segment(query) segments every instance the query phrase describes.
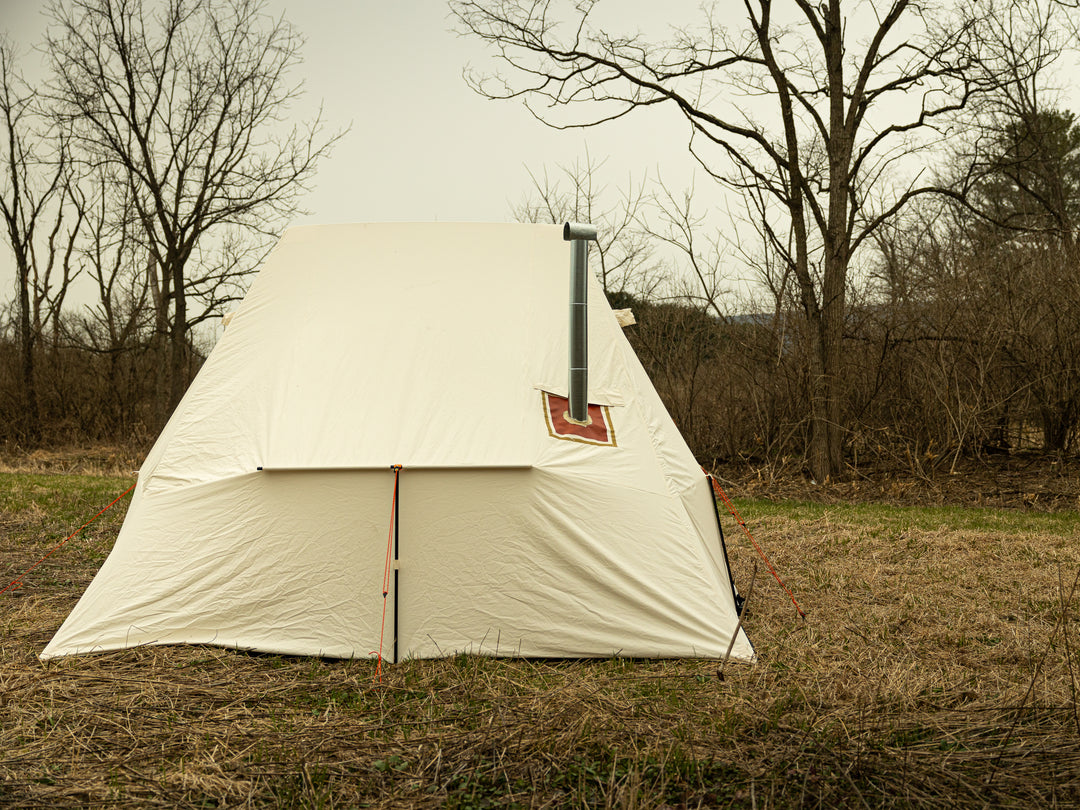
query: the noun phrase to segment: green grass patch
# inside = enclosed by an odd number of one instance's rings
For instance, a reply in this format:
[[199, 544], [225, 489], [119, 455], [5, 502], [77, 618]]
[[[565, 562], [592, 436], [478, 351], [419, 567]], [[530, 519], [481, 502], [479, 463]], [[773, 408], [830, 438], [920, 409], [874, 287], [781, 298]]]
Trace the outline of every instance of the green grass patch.
[[[134, 483], [134, 478], [41, 474], [0, 473], [0, 516], [22, 536], [38, 536], [43, 532], [65, 536], [93, 517]], [[109, 525], [121, 524], [126, 511], [129, 494], [98, 519]]]
[[[1048, 513], [983, 507], [919, 506], [896, 506], [880, 504], [824, 504], [804, 501], [782, 502], [763, 500], [734, 499], [737, 508], [753, 531], [754, 525], [771, 518], [780, 518], [801, 523], [832, 523], [866, 528], [876, 533], [896, 535], [911, 530], [931, 531], [936, 530], [981, 532], [1014, 535], [1037, 533], [1055, 533], [1073, 535], [1080, 533], [1080, 511], [1066, 511]], [[720, 505], [722, 517], [728, 518], [725, 508]], [[732, 531], [725, 524], [725, 531]]]

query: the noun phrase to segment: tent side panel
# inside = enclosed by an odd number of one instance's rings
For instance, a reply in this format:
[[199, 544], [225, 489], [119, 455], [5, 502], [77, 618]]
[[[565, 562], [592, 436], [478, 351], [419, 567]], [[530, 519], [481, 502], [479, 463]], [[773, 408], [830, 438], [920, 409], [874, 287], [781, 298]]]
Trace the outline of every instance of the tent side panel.
[[[462, 651], [495, 655], [595, 657], [618, 655], [640, 657], [722, 656], [736, 622], [725, 571], [718, 570], [683, 513], [683, 505], [676, 497], [631, 490], [543, 470], [458, 472], [451, 474], [407, 470], [402, 473], [400, 595], [401, 656], [436, 657]], [[735, 652], [740, 659], [749, 655], [748, 645]]]
[[391, 472], [260, 472], [216, 483], [149, 493], [132, 506], [112, 553], [43, 654], [43, 658], [151, 644], [198, 643], [292, 654], [364, 658], [378, 647], [382, 602], [381, 591], [393, 485]]

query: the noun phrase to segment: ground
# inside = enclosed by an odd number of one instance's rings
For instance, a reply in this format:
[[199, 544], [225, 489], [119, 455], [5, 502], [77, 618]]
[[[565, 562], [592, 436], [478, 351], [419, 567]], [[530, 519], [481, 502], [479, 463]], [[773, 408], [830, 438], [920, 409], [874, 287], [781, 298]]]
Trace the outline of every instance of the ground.
[[[807, 615], [803, 619], [734, 521], [723, 514], [733, 572], [749, 601], [744, 624], [759, 656], [752, 665], [710, 660], [496, 660], [465, 656], [387, 666], [380, 680], [374, 662], [295, 658], [202, 647], [153, 647], [42, 663], [37, 656], [107, 556], [127, 503], [119, 503], [0, 598], [0, 807], [513, 807], [954, 808], [1080, 806], [1080, 511], [1076, 507], [1075, 460], [995, 459], [926, 475], [871, 475], [864, 466], [849, 482], [818, 486], [796, 474], [768, 476], [760, 465], [717, 470], [758, 542]], [[100, 449], [0, 456], [0, 578], [8, 583], [131, 483], [139, 453]]]
[[879, 503], [902, 506], [967, 506], [1024, 509], [1047, 512], [1080, 508], [1080, 459], [1033, 453], [1011, 454], [996, 453], [977, 458], [942, 459], [938, 464], [925, 464], [920, 467], [909, 463], [875, 462], [848, 467], [846, 481], [819, 483], [798, 471], [796, 465], [772, 465], [764, 463], [734, 463], [721, 466], [715, 471], [723, 485], [732, 484], [734, 491], [730, 494], [773, 500], [800, 500], [824, 503]]

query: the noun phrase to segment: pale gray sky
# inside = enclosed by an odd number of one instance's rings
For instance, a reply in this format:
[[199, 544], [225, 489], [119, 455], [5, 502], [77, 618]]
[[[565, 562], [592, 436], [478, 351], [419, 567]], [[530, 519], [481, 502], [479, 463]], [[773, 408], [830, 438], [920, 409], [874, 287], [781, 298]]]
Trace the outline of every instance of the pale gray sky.
[[[480, 42], [454, 34], [445, 0], [270, 0], [268, 10], [282, 14], [305, 35], [304, 62], [295, 76], [305, 81], [307, 98], [298, 115], [309, 114], [321, 100], [330, 127], [352, 127], [320, 169], [304, 205], [311, 213], [296, 223], [382, 221], [505, 221], [531, 187], [527, 168], [535, 172], [584, 159], [586, 146], [594, 159], [607, 159], [602, 177], [612, 188], [625, 182], [628, 175], [655, 177], [658, 170], [677, 188], [689, 181], [694, 168], [686, 150], [686, 127], [673, 111], [652, 111], [600, 129], [555, 131], [537, 122], [519, 103], [484, 100], [467, 87], [461, 75], [467, 63], [480, 68], [493, 65]], [[41, 0], [0, 0], [0, 28], [25, 49], [41, 41], [45, 26]], [[650, 0], [608, 0], [607, 13], [622, 14], [637, 27], [666, 29], [663, 19], [679, 19], [670, 0], [659, 6]], [[0, 301], [11, 300], [14, 277], [8, 248], [0, 249]], [[26, 75], [40, 75], [37, 55], [25, 54]], [[694, 15], [698, 0], [672, 0]]]
[[[611, 156], [605, 170], [615, 179], [653, 169], [665, 155], [676, 164], [685, 165], [685, 127], [672, 115], [651, 115], [597, 130], [560, 132], [542, 126], [518, 103], [485, 100], [468, 89], [461, 75], [466, 64], [491, 65], [479, 42], [453, 34], [445, 2], [438, 0], [359, 0], [345, 13], [341, 2], [276, 0], [307, 38], [304, 71], [312, 98], [322, 97], [331, 120], [352, 122], [352, 130], [322, 169], [308, 204], [316, 221], [445, 220], [505, 220], [530, 183], [525, 167], [536, 170], [584, 157], [586, 142], [595, 157]], [[622, 1], [620, 5], [647, 7], [652, 3]]]
[[[478, 40], [455, 35], [445, 0], [268, 0], [270, 12], [281, 13], [305, 35], [304, 61], [294, 77], [305, 82], [308, 97], [296, 116], [308, 116], [321, 100], [330, 128], [352, 126], [330, 159], [323, 162], [304, 205], [311, 213], [296, 223], [382, 221], [505, 221], [531, 188], [528, 169], [538, 172], [584, 160], [586, 148], [594, 159], [607, 159], [600, 180], [613, 189], [626, 183], [627, 177], [660, 176], [677, 193], [697, 175], [696, 200], [713, 207], [712, 228], [731, 228], [716, 185], [696, 169], [686, 150], [687, 127], [674, 109], [660, 107], [642, 111], [612, 124], [586, 130], [555, 131], [537, 122], [520, 103], [485, 100], [469, 90], [461, 76], [466, 64], [490, 69], [496, 65]], [[686, 24], [701, 19], [700, 0], [604, 0], [596, 12], [600, 23], [660, 36], [669, 33], [668, 20]], [[0, 29], [26, 48], [41, 41], [45, 25], [41, 0], [0, 0]], [[11, 300], [14, 276], [8, 247], [0, 246], [0, 303]], [[35, 74], [36, 56], [28, 53], [25, 72], [32, 78]]]

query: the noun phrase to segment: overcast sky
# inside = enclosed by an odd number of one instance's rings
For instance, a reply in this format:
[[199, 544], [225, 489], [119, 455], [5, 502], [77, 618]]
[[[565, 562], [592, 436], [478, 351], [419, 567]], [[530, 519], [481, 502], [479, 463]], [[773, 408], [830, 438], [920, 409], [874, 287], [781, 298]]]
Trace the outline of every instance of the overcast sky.
[[[531, 185], [526, 168], [536, 171], [584, 158], [586, 144], [594, 158], [609, 157], [604, 173], [620, 183], [627, 173], [653, 172], [660, 160], [686, 167], [685, 127], [674, 115], [650, 116], [588, 131], [554, 131], [537, 122], [519, 103], [484, 100], [468, 88], [461, 74], [468, 63], [479, 69], [492, 64], [480, 42], [455, 34], [443, 0], [363, 0], [349, 4], [324, 0], [299, 3], [286, 0], [279, 5], [307, 38], [304, 72], [311, 97], [323, 99], [328, 119], [337, 124], [351, 123], [352, 129], [320, 171], [316, 190], [307, 200], [314, 221], [455, 220], [503, 221]], [[615, 5], [650, 7], [654, 3], [621, 1]]]
[[[496, 66], [480, 41], [455, 34], [445, 0], [268, 0], [270, 12], [283, 14], [305, 36], [304, 60], [295, 77], [304, 81], [308, 99], [296, 115], [307, 115], [321, 101], [330, 128], [352, 128], [320, 166], [312, 191], [303, 201], [310, 214], [297, 219], [297, 223], [384, 221], [504, 221], [511, 218], [511, 208], [530, 192], [529, 169], [538, 174], [585, 159], [586, 147], [594, 160], [607, 160], [599, 179], [613, 189], [626, 184], [627, 177], [660, 176], [676, 192], [690, 184], [696, 169], [686, 150], [687, 126], [672, 108], [651, 108], [599, 129], [556, 131], [539, 124], [519, 103], [485, 100], [471, 91], [461, 76], [467, 65], [488, 71]], [[597, 12], [600, 23], [661, 37], [669, 33], [668, 20], [684, 24], [700, 19], [700, 0], [604, 0]], [[46, 25], [41, 10], [44, 0], [0, 0], [0, 28], [25, 49], [40, 42]], [[9, 301], [14, 290], [10, 248], [0, 246], [0, 302]], [[697, 169], [697, 198], [714, 205], [720, 200], [714, 184]], [[25, 73], [34, 78], [38, 56], [27, 53]], [[726, 214], [717, 212], [713, 228], [728, 226]]]
[[[686, 151], [686, 129], [676, 115], [648, 113], [603, 129], [555, 131], [537, 122], [520, 104], [485, 100], [468, 88], [461, 74], [468, 64], [481, 68], [494, 66], [481, 43], [454, 33], [445, 0], [270, 0], [268, 10], [282, 13], [305, 36], [304, 63], [296, 72], [306, 85], [305, 115], [321, 101], [330, 129], [352, 128], [320, 166], [312, 191], [303, 201], [310, 214], [296, 219], [297, 223], [404, 221], [506, 221], [531, 187], [528, 170], [538, 173], [584, 159], [586, 147], [594, 159], [607, 159], [602, 177], [614, 188], [628, 177], [655, 176], [659, 168], [674, 184], [685, 184], [694, 170]], [[0, 27], [24, 49], [41, 41], [45, 26], [41, 0], [0, 0]], [[610, 0], [604, 5], [649, 27], [658, 25], [657, 5], [649, 0]], [[14, 279], [8, 247], [0, 250], [0, 301], [10, 300]], [[33, 77], [38, 56], [26, 53], [24, 72]], [[674, 0], [693, 10], [697, 2]]]

